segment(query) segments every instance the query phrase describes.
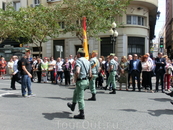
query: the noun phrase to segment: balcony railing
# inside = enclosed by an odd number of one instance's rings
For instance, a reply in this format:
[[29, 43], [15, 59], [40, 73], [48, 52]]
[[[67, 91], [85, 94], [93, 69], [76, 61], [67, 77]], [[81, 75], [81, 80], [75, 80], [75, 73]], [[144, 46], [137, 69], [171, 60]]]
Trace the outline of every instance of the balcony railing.
[[47, 0], [48, 4], [49, 2], [53, 2], [62, 1], [60, 0]]

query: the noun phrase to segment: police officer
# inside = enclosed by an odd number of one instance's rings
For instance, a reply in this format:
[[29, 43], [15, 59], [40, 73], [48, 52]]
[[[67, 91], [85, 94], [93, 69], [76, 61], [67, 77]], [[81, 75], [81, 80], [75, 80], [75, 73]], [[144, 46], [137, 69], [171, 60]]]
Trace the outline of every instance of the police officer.
[[98, 76], [98, 75], [100, 64], [97, 58], [98, 53], [96, 52], [98, 51], [94, 50], [91, 55], [90, 64], [91, 68], [92, 76], [89, 83], [89, 87], [92, 94], [92, 97], [87, 100], [92, 101], [96, 101], [96, 90], [95, 83], [96, 79]]
[[83, 119], [85, 118], [84, 113], [84, 89], [88, 86], [89, 82], [88, 78], [87, 77], [88, 75], [91, 76], [90, 64], [88, 60], [85, 57], [85, 53], [83, 49], [84, 48], [79, 48], [78, 52], [77, 53], [77, 58], [78, 58], [76, 62], [75, 69], [75, 73], [74, 77], [76, 82], [76, 87], [73, 94], [73, 99], [72, 103], [67, 103], [67, 106], [73, 111], [75, 110], [75, 106], [77, 102], [78, 103], [79, 111], [80, 111], [79, 115], [75, 115], [74, 118], [77, 119]]
[[111, 94], [116, 94], [116, 84], [115, 80], [116, 70], [116, 61], [114, 59], [115, 54], [113, 53], [110, 54], [109, 70], [109, 75], [106, 87], [102, 87], [106, 90], [108, 85], [111, 83], [112, 83], [112, 92], [108, 93]]

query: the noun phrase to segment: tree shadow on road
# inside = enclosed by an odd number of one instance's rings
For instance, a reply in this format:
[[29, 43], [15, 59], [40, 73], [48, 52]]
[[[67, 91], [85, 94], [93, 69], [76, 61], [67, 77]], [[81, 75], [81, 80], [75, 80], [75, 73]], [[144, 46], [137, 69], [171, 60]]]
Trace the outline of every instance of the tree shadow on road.
[[172, 100], [169, 98], [148, 98], [151, 100], [162, 102], [170, 102]]
[[168, 115], [172, 116], [173, 114], [173, 110], [169, 109], [161, 109], [157, 110], [148, 110], [148, 112], [151, 116], [155, 116]]
[[137, 112], [139, 110], [131, 109], [120, 109], [120, 111], [124, 111], [131, 112]]
[[63, 111], [63, 112], [49, 113], [43, 113], [41, 114], [45, 116], [43, 117], [49, 120], [52, 120], [56, 118], [66, 118], [70, 119], [73, 117], [69, 117], [71, 116], [69, 115], [73, 113]]
[[44, 98], [55, 99], [68, 100], [72, 100], [72, 97], [67, 97], [61, 98], [63, 97], [46, 97]]

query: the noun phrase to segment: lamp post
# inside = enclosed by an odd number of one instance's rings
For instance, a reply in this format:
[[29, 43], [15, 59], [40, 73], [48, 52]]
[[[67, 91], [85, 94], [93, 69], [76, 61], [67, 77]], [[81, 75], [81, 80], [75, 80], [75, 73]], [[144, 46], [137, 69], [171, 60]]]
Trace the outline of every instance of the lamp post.
[[112, 27], [110, 31], [111, 43], [112, 45], [113, 43], [113, 53], [115, 53], [115, 50], [116, 38], [118, 35], [118, 31], [117, 33], [116, 26], [117, 26], [115, 22], [113, 22], [112, 25]]

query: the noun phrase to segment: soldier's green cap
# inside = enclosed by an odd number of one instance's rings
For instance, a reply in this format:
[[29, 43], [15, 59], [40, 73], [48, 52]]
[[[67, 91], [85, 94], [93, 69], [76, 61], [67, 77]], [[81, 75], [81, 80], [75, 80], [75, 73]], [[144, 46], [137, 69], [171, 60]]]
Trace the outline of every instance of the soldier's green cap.
[[27, 48], [26, 47], [25, 52], [30, 52], [31, 50]]
[[98, 53], [98, 51], [97, 50], [93, 50], [92, 53]]
[[83, 48], [79, 48], [77, 52], [80, 53], [85, 53]]
[[114, 53], [110, 53], [110, 56], [115, 56], [115, 54]]

